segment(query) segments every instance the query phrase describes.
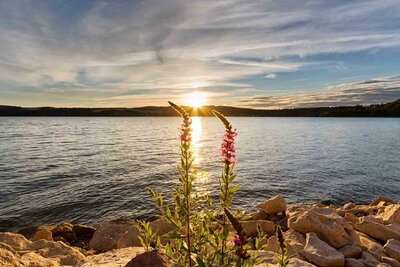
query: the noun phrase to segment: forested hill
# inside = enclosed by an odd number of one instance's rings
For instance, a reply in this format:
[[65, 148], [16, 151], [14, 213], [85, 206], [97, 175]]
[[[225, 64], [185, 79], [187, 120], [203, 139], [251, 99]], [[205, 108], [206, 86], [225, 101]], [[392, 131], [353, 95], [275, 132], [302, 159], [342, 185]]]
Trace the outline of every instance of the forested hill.
[[[358, 105], [356, 106], [330, 107], [306, 108], [283, 109], [277, 110], [267, 110], [243, 108], [224, 106], [205, 106], [197, 110], [190, 108], [186, 108], [192, 115], [203, 116], [212, 116], [212, 110], [217, 110], [228, 116], [288, 117], [400, 117], [400, 98], [396, 101], [384, 104], [365, 106]], [[130, 108], [58, 108], [48, 107], [28, 108], [0, 105], [0, 116], [177, 116], [171, 107], [152, 107]]]

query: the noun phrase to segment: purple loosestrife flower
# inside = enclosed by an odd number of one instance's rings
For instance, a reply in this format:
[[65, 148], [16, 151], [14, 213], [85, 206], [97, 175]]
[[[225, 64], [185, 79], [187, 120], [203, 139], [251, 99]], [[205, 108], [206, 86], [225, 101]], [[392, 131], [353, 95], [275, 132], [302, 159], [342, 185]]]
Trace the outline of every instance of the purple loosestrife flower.
[[239, 236], [236, 234], [234, 236], [233, 243], [235, 246], [239, 246], [243, 245], [241, 240]]
[[236, 162], [236, 158], [235, 141], [237, 134], [236, 129], [234, 130], [230, 129], [226, 129], [225, 133], [224, 133], [221, 145], [221, 154], [223, 163], [228, 164], [235, 164]]
[[192, 126], [191, 128], [192, 120], [189, 118], [184, 118], [184, 120], [181, 126], [180, 131], [181, 131], [179, 137], [181, 141], [181, 142], [190, 143], [192, 139]]

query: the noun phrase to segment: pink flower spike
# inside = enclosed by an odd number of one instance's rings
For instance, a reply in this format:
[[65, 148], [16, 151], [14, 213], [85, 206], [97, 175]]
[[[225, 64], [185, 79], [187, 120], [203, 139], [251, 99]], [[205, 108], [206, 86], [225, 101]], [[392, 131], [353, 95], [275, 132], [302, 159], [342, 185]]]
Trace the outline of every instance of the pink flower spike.
[[223, 136], [222, 142], [221, 145], [221, 153], [222, 161], [226, 164], [234, 164], [237, 162], [236, 161], [235, 140], [237, 135], [236, 128], [235, 130], [229, 129], [231, 130], [226, 130]]

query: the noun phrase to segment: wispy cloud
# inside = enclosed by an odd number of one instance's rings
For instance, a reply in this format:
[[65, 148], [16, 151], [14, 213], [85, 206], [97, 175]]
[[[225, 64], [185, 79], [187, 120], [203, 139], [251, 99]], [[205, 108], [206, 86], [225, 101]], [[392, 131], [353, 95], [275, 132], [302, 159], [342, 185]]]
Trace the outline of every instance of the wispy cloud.
[[[281, 74], [303, 71], [310, 64], [318, 64], [308, 56], [331, 53], [346, 53], [371, 49], [388, 49], [400, 47], [400, 7], [397, 0], [376, 1], [372, 0], [356, 1], [243, 1], [239, 0], [165, 1], [80, 1], [73, 2], [57, 1], [31, 1], [18, 0], [0, 2], [0, 90], [8, 97], [4, 100], [16, 104], [25, 102], [20, 99], [37, 99], [38, 103], [57, 105], [122, 105], [136, 106], [152, 102], [159, 104], [162, 98], [174, 97], [189, 90], [193, 90], [196, 84], [215, 97], [214, 101], [223, 104], [244, 96], [259, 94], [266, 86], [240, 81], [258, 76], [279, 82]], [[359, 101], [371, 99], [366, 96]], [[117, 102], [121, 97], [127, 101]], [[58, 95], [52, 96], [55, 91]]]
[[239, 105], [243, 106], [268, 109], [296, 108], [301, 107], [315, 107], [336, 106], [340, 106], [366, 104], [377, 104], [389, 102], [395, 99], [400, 99], [400, 76], [394, 76], [392, 77], [385, 77], [373, 80], [359, 82], [343, 83], [327, 86], [323, 92], [311, 93], [302, 93], [290, 95], [274, 96], [259, 96], [239, 101]]

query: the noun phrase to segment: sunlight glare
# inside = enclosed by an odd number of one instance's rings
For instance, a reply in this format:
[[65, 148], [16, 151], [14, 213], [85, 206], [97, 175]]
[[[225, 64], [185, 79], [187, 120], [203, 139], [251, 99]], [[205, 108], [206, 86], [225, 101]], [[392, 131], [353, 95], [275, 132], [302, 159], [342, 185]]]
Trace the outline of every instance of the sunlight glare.
[[190, 106], [197, 109], [203, 106], [206, 102], [206, 94], [202, 92], [194, 92], [185, 96], [185, 99], [186, 105]]

